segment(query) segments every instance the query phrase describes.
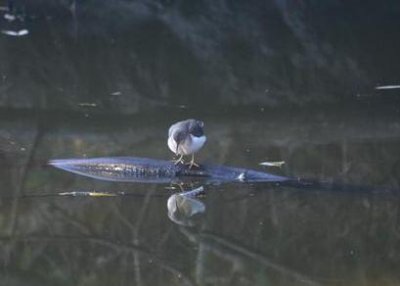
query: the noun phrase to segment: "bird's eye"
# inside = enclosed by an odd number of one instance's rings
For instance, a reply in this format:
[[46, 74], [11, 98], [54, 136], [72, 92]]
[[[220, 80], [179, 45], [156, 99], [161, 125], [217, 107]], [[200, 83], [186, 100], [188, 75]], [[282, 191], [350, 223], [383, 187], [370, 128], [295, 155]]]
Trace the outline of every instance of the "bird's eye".
[[200, 137], [204, 135], [204, 133], [202, 127], [199, 125], [195, 125], [191, 128], [190, 132], [193, 136]]

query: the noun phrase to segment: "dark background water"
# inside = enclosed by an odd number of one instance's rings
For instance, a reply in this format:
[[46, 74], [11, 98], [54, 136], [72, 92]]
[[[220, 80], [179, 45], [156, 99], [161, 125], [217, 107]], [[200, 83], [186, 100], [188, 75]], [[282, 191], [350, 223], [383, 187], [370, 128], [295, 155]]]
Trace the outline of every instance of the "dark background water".
[[[19, 37], [0, 34], [0, 284], [13, 285], [398, 285], [400, 281], [400, 197], [400, 108], [399, 89], [380, 90], [375, 87], [400, 84], [399, 30], [400, 6], [398, 1], [256, 1], [42, 1], [0, 1], [2, 7], [0, 25], [2, 31], [28, 30], [30, 34]], [[167, 217], [167, 198], [174, 193], [167, 185], [107, 183], [62, 172], [45, 165], [49, 159], [106, 156], [134, 156], [170, 159], [172, 155], [166, 145], [166, 135], [170, 123], [192, 117], [204, 120], [208, 141], [197, 160], [257, 169], [262, 161], [286, 161], [282, 169], [268, 169], [274, 173], [323, 181], [353, 187], [325, 189], [236, 184], [205, 187], [206, 195], [201, 198], [207, 208], [192, 228], [176, 224]], [[122, 197], [62, 197], [55, 194], [70, 191], [126, 192]], [[3, 18], [9, 5], [18, 19], [11, 22]], [[367, 187], [370, 191], [361, 191], [357, 186]]]

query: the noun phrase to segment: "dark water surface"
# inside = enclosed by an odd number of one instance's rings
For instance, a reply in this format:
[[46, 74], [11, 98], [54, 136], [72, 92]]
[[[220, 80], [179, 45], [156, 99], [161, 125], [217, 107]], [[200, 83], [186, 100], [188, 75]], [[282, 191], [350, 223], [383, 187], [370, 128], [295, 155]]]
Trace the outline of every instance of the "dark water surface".
[[[1, 30], [29, 29], [29, 34], [19, 37], [0, 34], [0, 285], [15, 285], [400, 285], [400, 89], [379, 89], [375, 87], [400, 84], [399, 43], [398, 33], [400, 6], [395, 0], [383, 5], [369, 0], [361, 6], [334, 1], [323, 3], [316, 1], [246, 1], [241, 4], [224, 1], [199, 1], [189, 4], [185, 1], [38, 1], [34, 4], [21, 1], [0, 1], [1, 6], [11, 5], [20, 19], [10, 22], [4, 18], [6, 11], [1, 11]], [[264, 184], [225, 184], [204, 186], [205, 194], [199, 198], [206, 209], [188, 224], [179, 224], [168, 217], [167, 199], [180, 188], [163, 184], [119, 183], [105, 182], [64, 172], [46, 165], [49, 159], [118, 156], [131, 156], [171, 159], [166, 140], [169, 124], [190, 117], [203, 119], [208, 142], [196, 157], [200, 161], [263, 170], [259, 163], [265, 161], [286, 161], [282, 168], [268, 168], [271, 173], [332, 183], [330, 188], [302, 188]], [[115, 197], [59, 196], [62, 192], [105, 192], [123, 194]]]

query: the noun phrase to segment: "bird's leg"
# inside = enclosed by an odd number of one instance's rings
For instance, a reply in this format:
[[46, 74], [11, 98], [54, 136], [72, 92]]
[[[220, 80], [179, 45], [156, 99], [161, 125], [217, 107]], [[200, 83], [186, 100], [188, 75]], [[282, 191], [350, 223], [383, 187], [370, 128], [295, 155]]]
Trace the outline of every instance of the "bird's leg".
[[189, 168], [190, 170], [193, 166], [197, 167], [201, 167], [196, 163], [194, 161], [194, 152], [192, 155], [192, 158], [189, 164]]
[[178, 163], [183, 163], [183, 154], [180, 154], [180, 157], [176, 160], [174, 162], [175, 165], [180, 164]]

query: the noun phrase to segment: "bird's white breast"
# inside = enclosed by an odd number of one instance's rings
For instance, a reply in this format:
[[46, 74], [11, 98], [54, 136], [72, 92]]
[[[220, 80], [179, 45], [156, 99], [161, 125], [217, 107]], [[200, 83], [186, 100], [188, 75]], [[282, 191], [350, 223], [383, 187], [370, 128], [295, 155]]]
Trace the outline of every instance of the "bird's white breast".
[[206, 140], [206, 136], [204, 135], [200, 137], [196, 137], [192, 135], [190, 135], [191, 137], [191, 141], [193, 141], [189, 145], [187, 149], [188, 153], [186, 154], [191, 154], [196, 152], [201, 149], [204, 144], [205, 144]]
[[190, 138], [188, 138], [182, 142], [181, 143], [178, 147], [178, 151], [177, 148], [177, 144], [175, 140], [174, 140], [172, 135], [168, 139], [168, 146], [171, 151], [179, 155], [189, 155], [194, 153], [201, 149], [204, 144], [205, 144], [206, 140], [206, 136], [196, 137], [190, 134]]

